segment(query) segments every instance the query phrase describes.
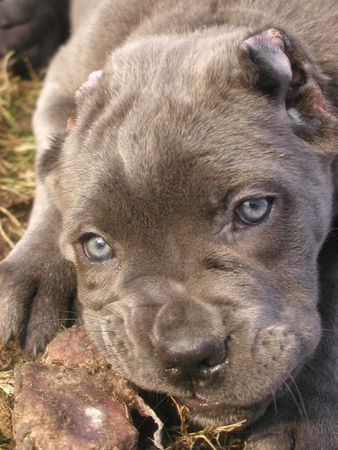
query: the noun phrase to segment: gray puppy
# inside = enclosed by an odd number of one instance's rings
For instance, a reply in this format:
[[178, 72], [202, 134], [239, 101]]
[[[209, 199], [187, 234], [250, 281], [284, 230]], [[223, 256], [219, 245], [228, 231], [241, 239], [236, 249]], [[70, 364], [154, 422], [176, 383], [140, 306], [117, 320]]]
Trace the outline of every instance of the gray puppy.
[[79, 0], [72, 7], [77, 11], [73, 34], [67, 45], [60, 50], [50, 66], [33, 121], [38, 146], [36, 199], [28, 231], [0, 268], [1, 340], [15, 339], [27, 350], [36, 353], [56, 332], [77, 296], [88, 335], [120, 374], [142, 388], [173, 395], [189, 407], [193, 421], [202, 424], [225, 424], [246, 419], [249, 429], [249, 449], [338, 449], [337, 422], [337, 240], [329, 235], [331, 224], [337, 139], [335, 133], [338, 79], [337, 62], [337, 3], [333, 0], [218, 0], [108, 0], [85, 2]]

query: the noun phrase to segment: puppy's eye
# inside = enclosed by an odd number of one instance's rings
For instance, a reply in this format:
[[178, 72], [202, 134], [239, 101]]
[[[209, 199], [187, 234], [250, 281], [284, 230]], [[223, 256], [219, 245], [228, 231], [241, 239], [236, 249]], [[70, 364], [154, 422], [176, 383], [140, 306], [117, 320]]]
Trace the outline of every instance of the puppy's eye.
[[246, 225], [257, 225], [263, 222], [269, 215], [272, 207], [273, 199], [269, 198], [260, 198], [258, 199], [249, 199], [244, 201], [238, 205], [235, 211], [238, 219]]
[[96, 261], [103, 261], [108, 260], [113, 258], [114, 254], [113, 250], [105, 241], [101, 236], [95, 235], [90, 235], [83, 240], [83, 245], [86, 256], [90, 259]]

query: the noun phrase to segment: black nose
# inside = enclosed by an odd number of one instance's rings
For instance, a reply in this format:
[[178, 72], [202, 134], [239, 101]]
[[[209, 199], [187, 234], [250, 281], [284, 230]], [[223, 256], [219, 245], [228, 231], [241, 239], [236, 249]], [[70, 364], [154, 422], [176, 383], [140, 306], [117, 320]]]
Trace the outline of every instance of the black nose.
[[225, 341], [214, 338], [214, 337], [194, 335], [179, 333], [174, 338], [169, 341], [163, 341], [156, 346], [166, 373], [168, 377], [176, 380], [181, 379], [206, 380], [220, 371], [223, 367], [227, 358], [227, 346]]

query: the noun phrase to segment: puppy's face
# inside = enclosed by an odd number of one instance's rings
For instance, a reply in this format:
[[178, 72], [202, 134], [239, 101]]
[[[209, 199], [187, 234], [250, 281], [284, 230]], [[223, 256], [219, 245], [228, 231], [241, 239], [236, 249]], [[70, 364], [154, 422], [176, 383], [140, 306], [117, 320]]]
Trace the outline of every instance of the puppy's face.
[[87, 332], [119, 373], [144, 389], [171, 394], [189, 407], [193, 419], [202, 424], [230, 423], [240, 419], [255, 420], [291, 375], [297, 372], [314, 350], [320, 337], [320, 321], [317, 311], [317, 255], [329, 228], [331, 193], [328, 159], [319, 144], [302, 138], [296, 129], [306, 122], [295, 109], [288, 113], [283, 90], [267, 91], [247, 78], [238, 47], [244, 36], [227, 37], [216, 33], [183, 39], [158, 38], [127, 46], [113, 55], [97, 85], [80, 100], [75, 125], [66, 140], [54, 182], [56, 197], [64, 218], [63, 252], [77, 266], [79, 299], [82, 304]]

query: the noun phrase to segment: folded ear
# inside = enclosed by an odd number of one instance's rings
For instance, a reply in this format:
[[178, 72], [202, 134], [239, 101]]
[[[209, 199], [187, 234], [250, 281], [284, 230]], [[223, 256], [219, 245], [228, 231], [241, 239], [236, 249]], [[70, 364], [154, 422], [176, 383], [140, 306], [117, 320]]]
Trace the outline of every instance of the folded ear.
[[269, 29], [246, 39], [239, 47], [239, 59], [242, 69], [242, 80], [249, 86], [277, 99], [286, 109], [293, 129], [298, 136], [319, 146], [322, 151], [329, 153], [336, 151], [336, 135], [335, 131], [337, 120], [337, 111], [324, 96], [324, 87], [328, 79], [319, 70], [312, 59], [298, 42], [281, 31], [274, 29]]
[[57, 169], [63, 146], [68, 134], [70, 133], [75, 124], [76, 119], [77, 109], [85, 98], [93, 89], [102, 75], [102, 70], [91, 72], [87, 79], [76, 91], [74, 97], [74, 107], [67, 121], [64, 132], [52, 138], [48, 150], [44, 151], [36, 161], [36, 171], [39, 178], [46, 181], [47, 177], [52, 178], [52, 174]]
[[65, 132], [68, 134], [74, 126], [76, 117], [76, 108], [83, 100], [93, 89], [103, 74], [103, 70], [98, 70], [90, 73], [86, 81], [82, 83], [75, 93], [75, 107], [72, 112], [71, 116], [68, 119]]
[[77, 90], [75, 94], [75, 98], [78, 102], [85, 95], [91, 91], [95, 86], [101, 77], [103, 73], [103, 71], [102, 70], [98, 70], [90, 73], [86, 81], [82, 83], [82, 84]]

